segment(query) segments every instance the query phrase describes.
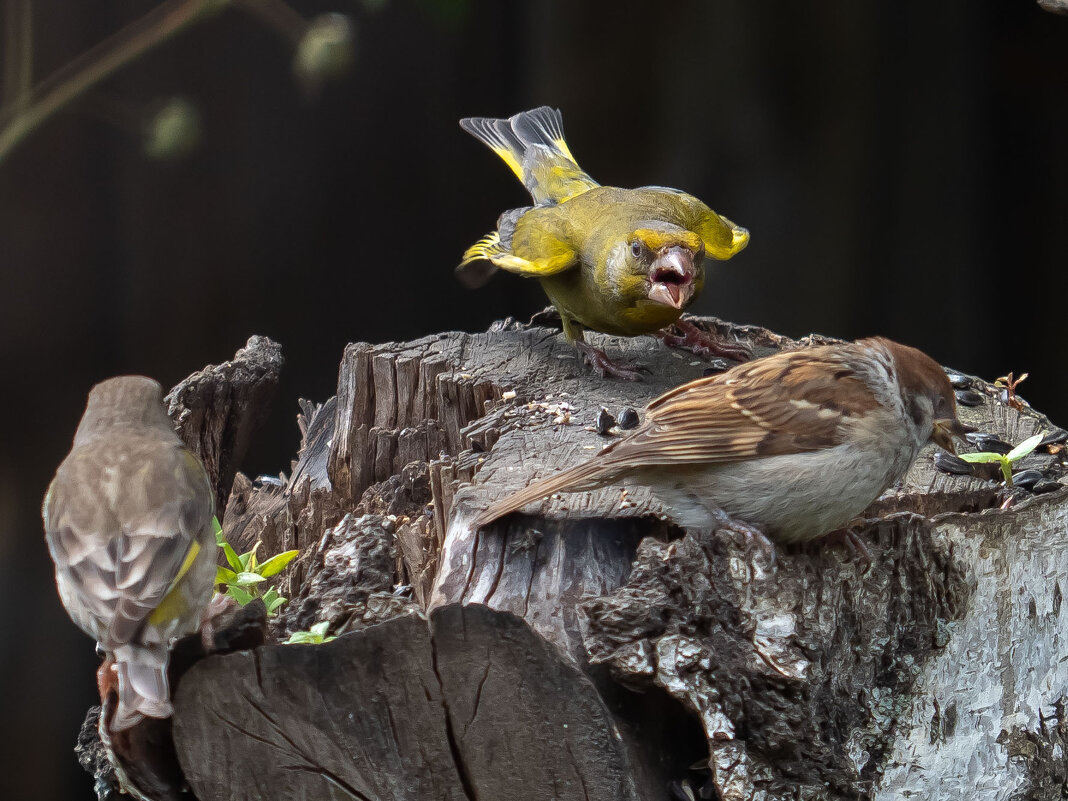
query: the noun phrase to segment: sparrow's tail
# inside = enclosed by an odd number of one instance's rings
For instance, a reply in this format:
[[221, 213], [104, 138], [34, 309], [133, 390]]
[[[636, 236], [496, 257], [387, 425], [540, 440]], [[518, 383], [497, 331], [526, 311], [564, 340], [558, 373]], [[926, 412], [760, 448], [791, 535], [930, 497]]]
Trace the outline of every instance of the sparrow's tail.
[[169, 698], [169, 686], [167, 676], [168, 653], [165, 646], [151, 647], [129, 645], [118, 648], [115, 654], [115, 666], [118, 682], [118, 704], [111, 726], [113, 730], [127, 729], [139, 722], [143, 717], [164, 718], [171, 716], [173, 711]]
[[460, 126], [488, 146], [502, 158], [526, 187], [537, 205], [560, 203], [599, 185], [579, 168], [564, 138], [561, 115], [558, 110], [545, 106], [520, 113], [506, 119], [482, 118], [467, 118], [460, 120]]
[[587, 461], [549, 477], [533, 483], [511, 495], [494, 502], [476, 517], [471, 524], [473, 530], [482, 527], [508, 514], [519, 510], [528, 504], [561, 491], [572, 492], [595, 489], [611, 482], [618, 472], [609, 465]]

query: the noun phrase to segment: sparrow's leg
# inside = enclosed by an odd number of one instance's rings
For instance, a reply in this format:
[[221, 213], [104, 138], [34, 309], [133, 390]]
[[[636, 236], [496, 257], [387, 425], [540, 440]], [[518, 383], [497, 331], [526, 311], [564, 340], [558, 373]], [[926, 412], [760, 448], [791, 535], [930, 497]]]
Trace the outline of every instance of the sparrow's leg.
[[642, 381], [642, 367], [633, 364], [615, 361], [609, 358], [604, 351], [582, 341], [576, 341], [575, 344], [585, 362], [589, 365], [602, 377], [606, 376], [628, 381]]
[[741, 535], [745, 539], [747, 555], [756, 549], [763, 553], [766, 559], [769, 571], [775, 565], [776, 551], [774, 544], [760, 528], [732, 517], [721, 511], [713, 512], [716, 523], [714, 527], [718, 530], [722, 530]]
[[858, 559], [861, 565], [861, 575], [865, 575], [871, 568], [873, 561], [871, 553], [859, 536], [866, 526], [863, 520], [857, 520], [843, 528], [829, 533], [812, 541], [820, 546], [840, 543], [846, 545]]
[[662, 330], [656, 334], [666, 345], [690, 351], [703, 358], [710, 359], [718, 356], [741, 362], [752, 358], [752, 352], [748, 346], [740, 342], [727, 342], [689, 321], [680, 318], [673, 326]]

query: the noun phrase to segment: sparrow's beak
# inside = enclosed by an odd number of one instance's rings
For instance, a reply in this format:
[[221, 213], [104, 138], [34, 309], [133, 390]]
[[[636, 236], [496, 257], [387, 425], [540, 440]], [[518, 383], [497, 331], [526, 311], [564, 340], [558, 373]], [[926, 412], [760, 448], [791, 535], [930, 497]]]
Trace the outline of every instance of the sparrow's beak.
[[693, 296], [695, 285], [694, 253], [686, 247], [672, 246], [661, 250], [651, 264], [649, 269], [650, 287], [648, 297], [655, 302], [678, 309], [685, 308]]
[[951, 453], [956, 454], [954, 438], [964, 440], [966, 434], [975, 429], [965, 425], [955, 418], [947, 418], [934, 421], [931, 440], [940, 447]]

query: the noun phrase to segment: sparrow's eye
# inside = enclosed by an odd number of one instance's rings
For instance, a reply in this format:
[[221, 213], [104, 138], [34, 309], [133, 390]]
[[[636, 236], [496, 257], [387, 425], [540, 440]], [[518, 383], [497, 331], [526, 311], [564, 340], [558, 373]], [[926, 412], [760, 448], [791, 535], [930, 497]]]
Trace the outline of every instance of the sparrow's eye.
[[639, 258], [643, 255], [644, 247], [640, 240], [635, 239], [631, 242], [630, 247], [631, 253], [635, 258]]

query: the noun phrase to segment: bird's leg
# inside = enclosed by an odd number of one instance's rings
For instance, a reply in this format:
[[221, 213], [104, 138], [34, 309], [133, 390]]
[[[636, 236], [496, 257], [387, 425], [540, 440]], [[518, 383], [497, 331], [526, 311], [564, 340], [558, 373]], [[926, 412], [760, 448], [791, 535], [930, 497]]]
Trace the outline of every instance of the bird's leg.
[[606, 376], [628, 381], [642, 381], [642, 370], [639, 366], [613, 360], [602, 350], [582, 341], [576, 341], [575, 344], [586, 364], [590, 366], [602, 377]]
[[722, 530], [741, 535], [745, 539], [747, 555], [758, 549], [767, 559], [767, 566], [769, 570], [775, 565], [776, 551], [774, 544], [760, 528], [730, 516], [725, 512], [720, 510], [713, 513], [716, 522], [715, 529]]
[[116, 662], [111, 655], [107, 655], [97, 672], [97, 679], [98, 689], [102, 705], [106, 703], [108, 696], [111, 692], [118, 693], [117, 678], [114, 668]]
[[873, 561], [871, 553], [859, 536], [860, 532], [865, 528], [865, 521], [859, 519], [842, 528], [831, 532], [814, 540], [821, 545], [841, 543], [847, 546], [858, 559], [861, 564], [861, 575], [865, 575], [871, 568]]
[[642, 381], [642, 367], [631, 363], [619, 362], [610, 359], [604, 351], [585, 342], [583, 326], [562, 313], [560, 313], [565, 337], [573, 342], [586, 364], [590, 365], [601, 377], [607, 376], [629, 381]]
[[752, 351], [748, 346], [740, 342], [726, 342], [719, 337], [699, 327], [693, 322], [680, 318], [671, 327], [664, 329], [656, 334], [666, 345], [690, 351], [703, 358], [708, 359], [719, 356], [736, 361], [747, 361], [752, 358]]

